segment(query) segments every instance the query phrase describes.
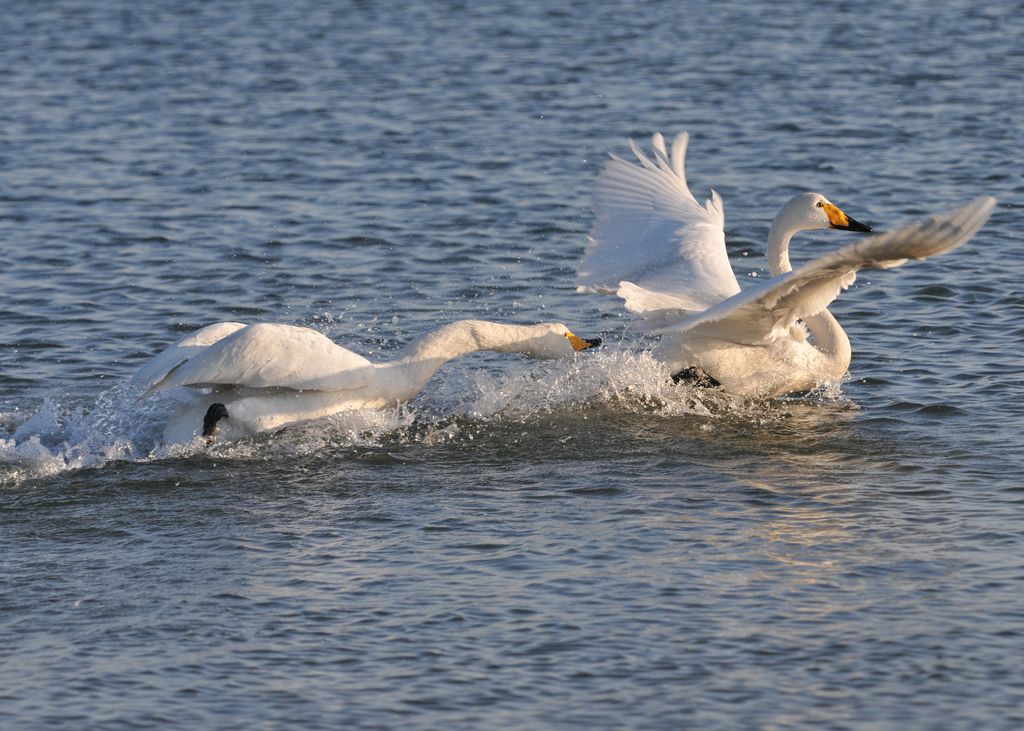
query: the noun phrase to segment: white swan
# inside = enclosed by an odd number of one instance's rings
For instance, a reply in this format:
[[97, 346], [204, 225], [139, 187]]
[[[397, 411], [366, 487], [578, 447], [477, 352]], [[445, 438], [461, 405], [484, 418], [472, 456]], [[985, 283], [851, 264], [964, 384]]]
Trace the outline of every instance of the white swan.
[[585, 340], [576, 336], [561, 324], [511, 325], [467, 319], [448, 324], [417, 339], [390, 362], [376, 364], [340, 346], [317, 331], [298, 326], [264, 323], [249, 325], [226, 321], [205, 327], [176, 342], [142, 366], [133, 378], [135, 385], [147, 388], [146, 395], [176, 387], [188, 387], [192, 397], [168, 424], [164, 436], [165, 443], [180, 443], [199, 436], [234, 439], [298, 422], [320, 418], [349, 409], [371, 409], [400, 404], [415, 397], [443, 364], [457, 356], [481, 350], [522, 353], [537, 358], [554, 358], [600, 344], [600, 339]]
[[725, 248], [723, 206], [715, 190], [704, 207], [697, 203], [687, 185], [683, 168], [688, 135], [684, 131], [674, 139], [670, 155], [661, 133], [653, 135], [654, 159], [650, 159], [630, 140], [638, 165], [613, 156], [599, 177], [592, 202], [596, 218], [577, 278], [577, 291], [615, 293], [625, 300], [626, 309], [644, 315], [651, 329], [663, 336], [653, 355], [671, 367], [674, 380], [687, 379], [703, 385], [718, 385], [737, 395], [770, 397], [809, 389], [841, 378], [850, 365], [851, 347], [846, 333], [826, 308], [842, 290], [852, 284], [859, 268], [888, 268], [950, 251], [966, 242], [988, 220], [996, 199], [983, 196], [957, 209], [845, 247], [814, 259], [793, 272], [788, 251], [791, 237], [800, 231], [829, 228], [868, 231], [819, 193], [803, 193], [790, 200], [773, 221], [765, 249], [772, 277], [741, 292]]

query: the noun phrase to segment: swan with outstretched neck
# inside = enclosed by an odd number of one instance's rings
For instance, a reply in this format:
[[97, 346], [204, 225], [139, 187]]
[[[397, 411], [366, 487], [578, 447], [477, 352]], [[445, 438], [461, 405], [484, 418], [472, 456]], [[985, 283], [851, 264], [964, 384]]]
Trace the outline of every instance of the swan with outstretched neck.
[[149, 394], [181, 387], [187, 401], [165, 428], [165, 443], [186, 442], [198, 436], [229, 440], [354, 409], [377, 409], [401, 404], [414, 398], [445, 363], [461, 355], [479, 351], [518, 353], [537, 358], [558, 358], [600, 344], [600, 339], [580, 339], [561, 324], [514, 325], [475, 320], [462, 320], [445, 325], [418, 338], [390, 362], [375, 363], [337, 344], [313, 329], [289, 325], [266, 323], [247, 325], [235, 322], [219, 322], [187, 335], [142, 366], [133, 380]]
[[684, 163], [688, 137], [684, 131], [675, 138], [670, 153], [661, 134], [653, 135], [653, 160], [630, 140], [636, 163], [613, 156], [599, 176], [593, 199], [595, 221], [577, 279], [577, 291], [618, 294], [628, 310], [642, 315], [649, 329], [662, 337], [652, 354], [666, 365], [674, 380], [719, 387], [744, 397], [772, 397], [811, 389], [841, 379], [850, 366], [852, 350], [848, 336], [827, 307], [850, 284], [862, 267], [889, 268], [951, 251], [969, 240], [990, 216], [996, 199], [983, 196], [954, 210], [867, 239], [816, 258], [794, 270], [789, 257], [790, 241], [800, 232], [825, 228], [869, 232], [871, 228], [852, 219], [821, 193], [803, 193], [793, 197], [773, 220], [765, 248], [771, 277], [741, 291], [726, 254], [722, 200], [716, 191], [702, 207], [687, 188]]

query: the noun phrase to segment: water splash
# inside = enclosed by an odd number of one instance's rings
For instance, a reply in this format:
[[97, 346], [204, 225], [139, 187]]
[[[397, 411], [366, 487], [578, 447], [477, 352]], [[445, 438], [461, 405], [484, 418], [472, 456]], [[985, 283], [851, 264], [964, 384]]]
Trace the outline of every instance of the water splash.
[[[571, 361], [535, 362], [499, 361], [501, 367], [478, 369], [457, 366], [446, 369], [414, 404], [392, 409], [342, 412], [332, 417], [235, 442], [209, 445], [200, 438], [184, 444], [161, 444], [163, 426], [183, 399], [173, 391], [145, 400], [131, 383], [120, 384], [99, 395], [91, 405], [47, 399], [35, 413], [12, 412], [0, 415], [0, 486], [77, 469], [101, 466], [114, 461], [138, 462], [167, 459], [187, 459], [202, 453], [233, 460], [281, 459], [354, 448], [374, 448], [386, 443], [434, 445], [473, 440], [472, 424], [521, 424], [554, 415], [581, 414], [594, 408], [659, 417], [731, 418], [758, 424], [784, 419], [785, 411], [764, 402], [739, 400], [719, 391], [672, 384], [663, 366], [648, 353], [621, 349], [583, 355]], [[817, 398], [838, 399], [839, 390], [823, 390]]]
[[115, 460], [139, 460], [145, 456], [159, 431], [161, 411], [159, 402], [139, 402], [137, 390], [125, 382], [101, 393], [90, 407], [74, 401], [47, 398], [38, 410], [26, 418], [19, 412], [5, 414], [0, 429], [0, 485], [32, 477], [47, 476], [70, 470], [102, 465]]
[[592, 407], [597, 404], [612, 405], [632, 413], [651, 412], [663, 415], [709, 415], [732, 407], [736, 400], [721, 392], [678, 386], [667, 378], [664, 367], [647, 352], [635, 353], [625, 349], [578, 357], [572, 364], [542, 363], [517, 371], [504, 378], [488, 372], [476, 374], [472, 380], [471, 398], [458, 405], [455, 411], [458, 415], [475, 419], [517, 419], [545, 413], [563, 413]]

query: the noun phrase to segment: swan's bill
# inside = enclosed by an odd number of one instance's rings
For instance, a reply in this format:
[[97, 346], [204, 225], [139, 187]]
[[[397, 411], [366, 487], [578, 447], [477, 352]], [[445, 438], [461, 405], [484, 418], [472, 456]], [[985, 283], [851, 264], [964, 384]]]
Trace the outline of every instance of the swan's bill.
[[566, 332], [565, 336], [569, 341], [575, 351], [581, 351], [593, 347], [601, 346], [602, 340], [599, 338], [586, 339], [581, 338], [570, 332]]
[[871, 227], [856, 220], [851, 218], [844, 212], [832, 203], [822, 202], [818, 204], [823, 207], [831, 224], [831, 228], [859, 232], [872, 232]]

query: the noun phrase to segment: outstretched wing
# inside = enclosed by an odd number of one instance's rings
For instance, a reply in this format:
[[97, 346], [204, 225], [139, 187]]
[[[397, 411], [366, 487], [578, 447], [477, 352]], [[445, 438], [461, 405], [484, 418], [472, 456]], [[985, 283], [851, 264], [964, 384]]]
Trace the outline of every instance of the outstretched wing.
[[715, 191], [704, 207], [699, 204], [687, 187], [684, 168], [688, 134], [682, 131], [673, 141], [670, 158], [661, 133], [653, 135], [654, 160], [649, 159], [631, 139], [630, 148], [638, 160], [635, 164], [612, 155], [598, 179], [592, 201], [596, 221], [590, 233], [587, 248], [577, 274], [577, 292], [617, 293], [621, 282], [628, 281], [635, 285], [625, 298], [627, 309], [641, 313], [664, 308], [666, 297], [676, 307], [689, 311], [701, 311], [741, 291], [729, 262], [724, 240], [724, 214], [720, 196]]
[[178, 386], [241, 386], [253, 388], [284, 388], [296, 390], [343, 390], [361, 387], [366, 384], [373, 366], [368, 360], [338, 345], [320, 333], [307, 328], [278, 324], [263, 323], [243, 327], [211, 344], [150, 383], [150, 393]]
[[988, 219], [996, 203], [993, 197], [978, 198], [961, 207], [839, 249], [805, 264], [796, 270], [764, 281], [702, 312], [656, 331], [666, 333], [684, 333], [698, 335], [705, 331], [716, 338], [739, 343], [756, 344], [771, 342], [799, 320], [821, 312], [847, 287], [855, 280], [856, 272], [862, 268], [889, 268], [901, 265], [910, 259], [923, 259], [948, 252], [968, 241]]

